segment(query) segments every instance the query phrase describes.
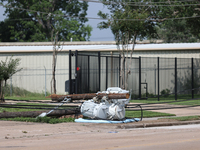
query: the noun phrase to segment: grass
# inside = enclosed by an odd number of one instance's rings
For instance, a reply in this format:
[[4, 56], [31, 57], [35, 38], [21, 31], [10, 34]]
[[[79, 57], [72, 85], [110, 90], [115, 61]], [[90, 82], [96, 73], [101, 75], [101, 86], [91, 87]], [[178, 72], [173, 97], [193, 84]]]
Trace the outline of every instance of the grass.
[[[45, 98], [45, 96], [44, 92], [40, 93], [34, 92], [29, 91], [25, 89], [17, 87], [12, 87], [12, 96], [10, 96], [10, 85], [7, 85], [5, 88], [5, 99], [9, 99], [24, 100], [48, 100], [51, 98]], [[50, 95], [49, 91], [48, 93], [47, 91], [47, 95]]]
[[46, 123], [53, 124], [67, 122], [74, 122], [75, 119], [70, 117], [71, 118], [62, 118], [64, 119], [54, 118], [48, 117], [44, 116], [46, 117], [40, 117], [34, 118], [28, 117], [24, 117], [8, 118], [1, 118], [0, 120], [9, 121], [15, 121], [30, 122], [35, 122]]
[[[57, 118], [53, 118], [45, 116], [46, 117], [36, 117], [38, 118], [24, 117], [8, 118], [1, 118], [0, 120], [9, 121], [14, 121], [31, 122], [35, 122], [46, 123], [53, 124], [67, 122], [74, 122], [75, 119], [73, 118], [65, 118], [61, 119]], [[148, 118], [153, 117], [157, 117], [172, 116], [176, 116], [173, 114], [163, 113], [147, 111], [143, 111], [143, 117]], [[140, 118], [141, 116], [141, 112], [139, 111], [126, 111], [126, 116], [124, 117], [129, 118]]]
[[42, 93], [41, 95], [29, 96], [5, 96], [4, 100], [5, 99], [9, 99], [20, 100], [52, 100], [49, 98], [45, 98], [45, 97]]
[[[32, 122], [33, 122], [49, 123], [52, 124], [66, 122], [74, 122], [74, 118], [65, 118], [61, 119], [57, 118], [48, 117], [44, 116], [46, 117], [39, 117], [35, 118], [29, 117], [24, 117], [8, 118], [1, 118], [0, 120], [15, 121]], [[16, 108], [8, 108], [0, 107], [0, 113], [5, 112], [17, 112], [34, 111], [40, 111], [45, 109], [32, 109]], [[40, 104], [38, 103], [18, 103], [16, 104], [15, 105], [15, 106], [19, 106], [20, 108], [20, 105], [30, 105], [28, 106], [23, 106], [26, 107], [32, 107], [45, 108], [45, 106], [53, 106], [51, 107], [46, 107], [52, 109], [57, 105]], [[61, 108], [65, 108], [66, 110], [66, 107], [58, 107]], [[37, 106], [34, 105], [39, 105]]]
[[[175, 116], [175, 114], [163, 113], [157, 112], [147, 111], [143, 111], [143, 116], [144, 118], [159, 117], [174, 116]], [[126, 113], [125, 117], [130, 118], [140, 118], [141, 116], [141, 111], [126, 111]]]
[[[43, 109], [29, 109], [28, 108], [28, 107], [36, 107], [40, 108], [40, 106], [35, 106], [33, 105], [41, 105], [41, 106], [44, 105], [44, 106], [49, 104], [44, 104], [30, 103], [26, 104], [28, 103], [18, 103], [13, 106], [23, 107], [23, 106], [20, 106], [21, 105], [30, 105], [30, 106], [24, 106], [25, 107], [27, 107], [27, 108], [28, 109], [23, 109], [25, 108], [8, 108], [0, 107], [0, 113], [3, 112], [21, 112], [30, 111], [34, 111], [45, 110]], [[11, 107], [14, 105], [10, 105]]]
[[0, 113], [5, 112], [20, 112], [33, 111], [38, 111], [38, 109], [29, 109], [15, 108], [8, 108], [0, 107]]
[[[25, 103], [18, 103], [13, 106], [24, 107], [28, 108], [27, 109], [21, 108], [10, 108], [0, 107], [0, 113], [3, 112], [18, 112], [33, 111], [40, 111], [42, 110], [47, 111], [47, 109], [32, 109], [35, 108], [48, 108], [48, 112], [49, 111], [58, 105], [43, 104], [39, 103], [27, 103], [29, 104]], [[75, 107], [72, 107], [60, 106], [58, 109], [65, 109], [70, 108], [68, 109], [73, 108]], [[19, 106], [21, 105], [30, 105], [28, 106]], [[29, 107], [33, 107], [31, 108], [29, 110]], [[10, 105], [11, 107], [14, 105]], [[49, 106], [51, 107], [48, 107]]]
[[152, 98], [150, 98], [146, 100], [132, 100], [129, 102], [134, 103], [151, 103], [149, 104], [154, 103], [162, 103], [166, 102], [167, 104], [180, 105], [192, 105], [190, 106], [195, 105], [200, 105], [200, 99], [198, 100], [190, 100], [178, 99], [176, 102], [175, 99], [169, 99], [171, 98], [167, 99], [158, 101], [159, 100]]
[[171, 119], [179, 121], [187, 121], [196, 120], [200, 120], [200, 116], [185, 116], [181, 117], [176, 117], [168, 118], [166, 119]]
[[[160, 97], [160, 101], [158, 101], [156, 97], [154, 98], [149, 98], [146, 100], [131, 100], [132, 103], [151, 103], [168, 102], [172, 102], [167, 104], [180, 105], [200, 105], [200, 100], [194, 100], [184, 101], [180, 102], [180, 100], [189, 99], [191, 99], [191, 95], [178, 95], [178, 99], [176, 103], [172, 101], [175, 101], [174, 96], [175, 95], [171, 95], [167, 97]], [[10, 87], [7, 87], [6, 94], [5, 95], [5, 99], [25, 100], [50, 100], [50, 98], [46, 99], [43, 93], [39, 93], [31, 92], [21, 88], [17, 87], [13, 87], [13, 96], [9, 96], [10, 92]], [[26, 118], [18, 117], [16, 118], [12, 118], [6, 119], [4, 118], [0, 119], [1, 120], [12, 120], [17, 121], [36, 122], [55, 123], [67, 122], [72, 121], [72, 122], [75, 120], [71, 119], [71, 120], [67, 118], [62, 119], [46, 117], [40, 118]], [[175, 116], [174, 114], [164, 113], [155, 112], [149, 111], [143, 111], [143, 116], [144, 118], [157, 117]], [[3, 112], [14, 112], [33, 111], [37, 111], [40, 109], [32, 109], [12, 108], [6, 108], [0, 107], [0, 113]], [[139, 111], [126, 111], [126, 116], [124, 117], [131, 118], [140, 118], [141, 116], [141, 112]], [[42, 105], [40, 106], [44, 108], [44, 107], [49, 104], [42, 104], [28, 103], [29, 106], [30, 104], [30, 107], [41, 107], [39, 106], [33, 106], [36, 105]], [[28, 104], [26, 103], [17, 103], [17, 105], [26, 105]], [[195, 98], [200, 97], [199, 95], [195, 95]], [[50, 95], [50, 93], [47, 94]], [[52, 109], [54, 108], [52, 107], [51, 107]], [[186, 118], [189, 119], [189, 117]], [[183, 118], [182, 118], [183, 120], [185, 119]], [[67, 107], [62, 107], [65, 108]], [[174, 117], [172, 118], [175, 119]]]

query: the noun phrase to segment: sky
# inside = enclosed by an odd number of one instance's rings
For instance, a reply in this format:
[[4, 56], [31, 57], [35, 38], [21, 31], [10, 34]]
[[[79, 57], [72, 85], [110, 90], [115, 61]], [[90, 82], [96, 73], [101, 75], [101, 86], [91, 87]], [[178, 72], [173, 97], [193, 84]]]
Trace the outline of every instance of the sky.
[[[90, 41], [114, 41], [114, 37], [110, 29], [105, 29], [101, 30], [97, 28], [97, 25], [100, 21], [101, 23], [101, 20], [95, 19], [89, 19], [89, 21], [85, 24], [89, 24], [93, 29], [93, 31], [91, 33]], [[99, 16], [97, 16], [98, 11], [101, 10], [103, 12], [109, 13], [107, 12], [109, 12], [106, 7], [105, 7], [100, 3], [88, 2], [89, 5], [87, 13], [88, 14], [87, 17], [99, 18]], [[4, 6], [0, 6], [0, 21], [2, 21], [5, 19], [5, 15], [4, 17], [3, 14], [5, 10], [6, 9], [2, 7]]]

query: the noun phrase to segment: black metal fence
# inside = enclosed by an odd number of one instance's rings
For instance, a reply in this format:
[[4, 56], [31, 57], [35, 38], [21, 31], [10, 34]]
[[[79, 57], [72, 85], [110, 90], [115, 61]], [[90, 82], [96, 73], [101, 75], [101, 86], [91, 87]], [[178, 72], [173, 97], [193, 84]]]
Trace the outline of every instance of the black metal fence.
[[[200, 60], [196, 58], [172, 58], [150, 57], [141, 57], [137, 58], [132, 58], [132, 60], [126, 58], [127, 64], [131, 64], [131, 73], [128, 78], [128, 89], [132, 89], [132, 99], [140, 99], [155, 98], [159, 100], [171, 97], [175, 99], [184, 99], [193, 98], [197, 97], [199, 93], [200, 81], [200, 68], [199, 64]], [[69, 93], [85, 93], [96, 92], [101, 90], [105, 90], [109, 87], [120, 87], [120, 62], [121, 58], [120, 56], [104, 55], [99, 52], [97, 53], [85, 53], [76, 51], [74, 54], [70, 50], [69, 55]]]

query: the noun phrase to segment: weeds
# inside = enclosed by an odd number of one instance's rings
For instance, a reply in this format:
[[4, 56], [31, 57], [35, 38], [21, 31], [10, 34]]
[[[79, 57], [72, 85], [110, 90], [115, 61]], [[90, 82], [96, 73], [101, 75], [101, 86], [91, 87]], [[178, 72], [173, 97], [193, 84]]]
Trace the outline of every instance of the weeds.
[[[40, 93], [32, 92], [22, 88], [18, 87], [13, 87], [12, 85], [12, 93], [10, 92], [11, 88], [10, 85], [7, 85], [5, 88], [5, 99], [21, 99], [19, 100], [24, 99], [29, 99], [31, 100], [36, 99], [40, 100], [38, 99], [46, 99], [45, 96], [45, 94], [44, 93]], [[50, 95], [49, 91], [47, 94], [48, 95]]]
[[29, 122], [35, 122], [46, 123], [53, 124], [67, 122], [74, 122], [75, 119], [73, 118], [65, 118], [61, 119], [57, 118], [53, 118], [45, 116], [46, 117], [40, 117], [34, 118], [28, 117], [24, 117], [8, 118], [1, 118], [0, 120], [12, 121], [16, 121]]

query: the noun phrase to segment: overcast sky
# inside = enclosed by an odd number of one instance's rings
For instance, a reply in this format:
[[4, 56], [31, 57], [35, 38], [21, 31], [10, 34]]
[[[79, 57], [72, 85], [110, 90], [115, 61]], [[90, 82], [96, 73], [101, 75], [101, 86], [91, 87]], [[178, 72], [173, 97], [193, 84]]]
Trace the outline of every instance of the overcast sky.
[[[90, 41], [114, 41], [114, 37], [110, 29], [105, 29], [101, 30], [97, 28], [97, 25], [100, 21], [101, 23], [101, 20], [95, 19], [89, 19], [89, 21], [85, 24], [90, 24], [88, 25], [92, 26], [93, 30], [91, 33]], [[87, 17], [89, 17], [100, 18], [97, 15], [98, 11], [100, 10], [104, 12], [110, 12], [105, 8], [107, 7], [105, 7], [100, 3], [89, 2], [88, 5], [89, 3], [89, 5], [87, 13], [88, 14]], [[0, 8], [0, 21], [2, 21], [5, 19], [5, 15], [4, 17], [3, 14], [5, 10], [1, 5]]]

